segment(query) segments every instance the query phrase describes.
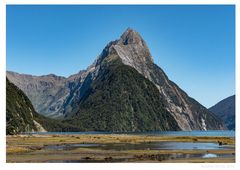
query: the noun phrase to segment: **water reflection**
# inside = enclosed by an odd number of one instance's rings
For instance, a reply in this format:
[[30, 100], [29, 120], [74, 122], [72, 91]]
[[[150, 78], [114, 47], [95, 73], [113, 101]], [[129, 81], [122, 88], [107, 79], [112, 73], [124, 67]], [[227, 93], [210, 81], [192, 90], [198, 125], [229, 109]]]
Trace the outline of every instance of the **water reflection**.
[[219, 156], [216, 154], [206, 154], [201, 157], [203, 158], [214, 158]]
[[75, 162], [128, 162], [141, 161], [152, 160], [160, 162], [166, 160], [182, 159], [189, 158], [201, 158], [205, 159], [209, 158], [232, 157], [235, 155], [229, 154], [217, 154], [207, 153], [207, 150], [218, 150], [233, 149], [227, 145], [221, 145], [221, 146], [217, 143], [205, 143], [183, 142], [151, 142], [149, 143], [139, 143], [135, 144], [127, 143], [112, 143], [108, 144], [88, 143], [77, 143], [61, 144], [45, 146], [44, 149], [49, 150], [72, 150], [80, 148], [87, 148], [117, 151], [142, 150], [203, 150], [203, 153], [199, 153], [187, 154], [179, 153], [161, 154], [163, 153], [155, 154], [144, 154], [136, 155], [130, 158], [124, 157], [126, 158], [117, 158], [107, 157], [101, 160], [92, 159], [91, 157], [81, 158], [77, 160], [66, 160], [52, 161], [55, 162], [66, 162], [64, 163], [70, 162], [74, 163]]
[[71, 150], [79, 148], [100, 148], [104, 150], [115, 150], [119, 151], [124, 150], [219, 150], [219, 149], [223, 150], [227, 149], [231, 149], [231, 146], [227, 145], [221, 145], [221, 146], [217, 143], [204, 143], [184, 142], [153, 142], [149, 143], [140, 143], [136, 144], [126, 143], [115, 143], [105, 144], [85, 143], [79, 143], [59, 145], [50, 145], [45, 147], [45, 149], [52, 150]]

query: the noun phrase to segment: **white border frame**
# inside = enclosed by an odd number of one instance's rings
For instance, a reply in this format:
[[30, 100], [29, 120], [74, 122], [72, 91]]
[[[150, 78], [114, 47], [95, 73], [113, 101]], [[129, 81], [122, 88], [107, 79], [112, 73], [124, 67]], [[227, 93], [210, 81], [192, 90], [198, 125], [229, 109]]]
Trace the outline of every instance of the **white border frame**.
[[[100, 3], [100, 0], [0, 0], [0, 17], [1, 15], [0, 24], [0, 89], [0, 111], [1, 115], [0, 124], [0, 162], [1, 160], [0, 168], [5, 170], [12, 169], [17, 169], [15, 168], [26, 170], [31, 169], [38, 170], [47, 168], [72, 169], [81, 168], [90, 169], [94, 169], [98, 168], [103, 169], [110, 168], [119, 169], [157, 169], [161, 168], [178, 169], [190, 169], [194, 168], [199, 169], [239, 169], [240, 159], [239, 155], [240, 147], [239, 149], [240, 143], [238, 139], [239, 135], [240, 135], [239, 130], [240, 126], [239, 113], [240, 109], [238, 104], [240, 101], [239, 93], [240, 91], [239, 86], [240, 70], [239, 66], [240, 62], [239, 53], [239, 40], [240, 36], [239, 31], [240, 28], [239, 23], [239, 14], [240, 10], [239, 3], [240, 1], [234, 0], [114, 0], [102, 0]], [[115, 163], [107, 164], [105, 163], [101, 164], [97, 163], [91, 164], [79, 163], [75, 164], [71, 163], [64, 164], [52, 163], [51, 164], [45, 163], [35, 164], [37, 163], [22, 163], [20, 164], [6, 163], [6, 142], [5, 138], [6, 132], [5, 133], [6, 121], [5, 123], [6, 117], [6, 58], [6, 5], [12, 5], [14, 4], [29, 4], [36, 5], [40, 4], [44, 5], [53, 4], [77, 4], [81, 5], [88, 4], [108, 4], [115, 5], [122, 4], [120, 5], [139, 4], [149, 4], [182, 5], [186, 4], [193, 5], [219, 5], [230, 4], [235, 5], [235, 10], [236, 14], [235, 18], [236, 32], [235, 37], [236, 41], [235, 48], [236, 50], [235, 55], [236, 57], [235, 62], [235, 66], [236, 70], [235, 74], [236, 86], [235, 84], [236, 92], [236, 163], [210, 163], [198, 164], [180, 163], [182, 164], [174, 163], [165, 164], [159, 163]]]

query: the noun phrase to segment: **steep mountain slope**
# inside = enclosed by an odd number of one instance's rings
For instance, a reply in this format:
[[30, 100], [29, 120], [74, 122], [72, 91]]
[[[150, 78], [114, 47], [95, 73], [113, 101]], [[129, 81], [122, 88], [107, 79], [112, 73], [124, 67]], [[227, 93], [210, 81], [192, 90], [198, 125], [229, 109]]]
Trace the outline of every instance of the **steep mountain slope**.
[[208, 109], [214, 113], [218, 116], [224, 121], [226, 125], [229, 130], [235, 130], [235, 95], [234, 95], [222, 100], [215, 105]]
[[[123, 101], [116, 97], [118, 96], [113, 96], [105, 102], [108, 103], [116, 100], [124, 105], [124, 113], [128, 114], [127, 110], [131, 110], [136, 102], [145, 103], [144, 108], [139, 111], [131, 112], [137, 115], [142, 114], [144, 109], [147, 112], [143, 114], [151, 114], [149, 122], [155, 122], [153, 118], [164, 112], [169, 119], [159, 119], [163, 124], [165, 123], [164, 127], [157, 125], [159, 130], [165, 129], [174, 130], [178, 126], [180, 130], [198, 130], [221, 129], [226, 128], [221, 120], [196, 101], [190, 97], [174, 83], [170, 81], [162, 69], [156, 65], [154, 63], [149, 50], [145, 42], [137, 32], [129, 28], [123, 34], [119, 39], [111, 42], [104, 48], [102, 52], [97, 58], [94, 63], [85, 70], [73, 76], [64, 79], [63, 83], [58, 82], [60, 87], [57, 91], [63, 92], [54, 94], [53, 93], [54, 99], [51, 104], [56, 108], [58, 102], [59, 106], [54, 112], [48, 111], [51, 105], [43, 107], [45, 111], [47, 110], [49, 114], [59, 114], [63, 115], [69, 119], [71, 117], [75, 119], [73, 122], [78, 125], [89, 126], [87, 129], [98, 129], [94, 127], [101, 127], [101, 131], [106, 126], [89, 124], [84, 123], [88, 117], [96, 118], [98, 114], [95, 109], [98, 108], [101, 113], [98, 117], [102, 122], [112, 116], [110, 113], [112, 108], [115, 116], [117, 115], [116, 119], [119, 119], [120, 110], [116, 112], [117, 109], [109, 106], [97, 101], [97, 96], [108, 96], [109, 90], [117, 91], [116, 95], [122, 93], [121, 89], [125, 89], [125, 84], [129, 84], [129, 88], [132, 90], [135, 88], [139, 90], [134, 92], [134, 97], [129, 101]], [[8, 72], [7, 76], [28, 95], [31, 100], [40, 95], [30, 90], [31, 95], [26, 91], [28, 85], [33, 83], [31, 80], [27, 83], [21, 80], [24, 75], [8, 76], [14, 74]], [[149, 82], [153, 84], [148, 86], [148, 90], [143, 89], [144, 86], [140, 83], [136, 83], [139, 78], [139, 74], [145, 78], [143, 82]], [[146, 90], [149, 91], [149, 98], [151, 98], [148, 103], [145, 102], [143, 97], [136, 95], [137, 93], [144, 94]], [[129, 83], [122, 83], [123, 79], [122, 75], [116, 75], [116, 72], [121, 73], [124, 69], [126, 72]], [[107, 80], [103, 77], [112, 75], [113, 74], [122, 82]], [[149, 102], [152, 102], [162, 107], [160, 108], [156, 108], [157, 106], [153, 109], [155, 113], [149, 109], [153, 107]], [[115, 130], [117, 131], [129, 129], [134, 131], [134, 128], [124, 128], [119, 125]], [[170, 122], [168, 121], [177, 122], [177, 126], [169, 126], [165, 121]], [[120, 83], [119, 90], [112, 88], [116, 86], [116, 82]], [[118, 61], [115, 67], [112, 66], [115, 61]], [[45, 99], [49, 92], [44, 93]], [[132, 80], [135, 87], [130, 85]], [[130, 70], [135, 70], [134, 75]], [[34, 88], [38, 87], [39, 83], [36, 84]], [[44, 90], [39, 92], [41, 96]], [[102, 87], [101, 82], [106, 85]], [[123, 124], [127, 122], [124, 118]], [[96, 87], [100, 90], [96, 92]], [[175, 121], [171, 121], [173, 116]], [[155, 95], [158, 95], [158, 102], [157, 99]], [[50, 92], [52, 89], [50, 86], [49, 88]], [[36, 101], [35, 108], [38, 105]], [[126, 93], [130, 93], [129, 89]], [[88, 105], [89, 101], [92, 105]], [[105, 110], [104, 113], [100, 110]], [[153, 86], [156, 88], [149, 88]], [[65, 94], [63, 95], [56, 95], [58, 94]], [[108, 109], [109, 114], [106, 113]], [[141, 126], [135, 125], [139, 128]], [[149, 130], [155, 128], [151, 127]], [[115, 68], [116, 70], [109, 68]], [[47, 112], [41, 112], [45, 114]]]
[[134, 68], [141, 74], [146, 78], [153, 82], [158, 89], [160, 94], [165, 101], [166, 108], [172, 115], [175, 119], [182, 130], [194, 130], [201, 129], [199, 130], [214, 129], [218, 129], [225, 128], [221, 121], [217, 117], [196, 101], [188, 96], [184, 91], [179, 88], [176, 84], [169, 80], [163, 70], [153, 63], [153, 60], [149, 50], [145, 42], [142, 38], [137, 32], [130, 28], [128, 28], [123, 34], [120, 39], [109, 44], [104, 50], [102, 54], [101, 58], [109, 57], [111, 54], [115, 54], [120, 57], [123, 63], [130, 66]]
[[7, 116], [6, 114], [7, 124], [7, 134], [16, 134], [20, 132], [28, 132], [41, 131], [45, 131], [45, 130], [38, 122], [34, 120], [34, 110], [31, 104], [31, 103], [21, 90], [19, 90], [16, 86], [11, 83], [10, 83], [7, 78], [7, 83], [6, 87], [7, 91], [7, 105], [6, 110]]
[[50, 119], [40, 115], [36, 113], [30, 101], [24, 93], [7, 79], [6, 82], [6, 125], [7, 123], [6, 130], [6, 134], [10, 135], [17, 134], [23, 132], [35, 132], [56, 131], [66, 131], [70, 129], [72, 131], [76, 130], [75, 131], [79, 130], [79, 129], [72, 126], [73, 125], [65, 124], [61, 123], [55, 120]]
[[86, 92], [79, 105], [79, 111], [71, 116], [71, 118], [67, 121], [73, 124], [78, 125], [85, 130], [90, 131], [110, 131], [114, 132], [118, 131], [122, 132], [131, 131], [145, 131], [168, 130], [180, 130], [178, 124], [172, 116], [164, 107], [162, 100], [158, 94], [158, 90], [155, 85], [132, 68], [123, 64], [119, 58], [115, 58], [110, 61], [106, 61], [102, 66], [97, 77], [93, 82], [91, 86]]

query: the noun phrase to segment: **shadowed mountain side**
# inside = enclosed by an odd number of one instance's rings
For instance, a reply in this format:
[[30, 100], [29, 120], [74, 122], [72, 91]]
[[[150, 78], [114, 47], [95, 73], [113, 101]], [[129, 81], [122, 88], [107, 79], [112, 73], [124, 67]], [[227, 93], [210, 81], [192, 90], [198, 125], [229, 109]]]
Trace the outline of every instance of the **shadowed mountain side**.
[[214, 113], [222, 119], [225, 123], [229, 130], [235, 130], [235, 95], [234, 95], [222, 100], [215, 105], [208, 109], [210, 110], [210, 111]]

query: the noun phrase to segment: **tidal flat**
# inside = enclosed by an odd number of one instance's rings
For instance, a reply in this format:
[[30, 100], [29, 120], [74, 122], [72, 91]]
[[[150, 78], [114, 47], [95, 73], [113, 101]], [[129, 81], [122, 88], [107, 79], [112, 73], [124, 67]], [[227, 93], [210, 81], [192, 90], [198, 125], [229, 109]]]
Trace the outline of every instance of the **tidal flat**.
[[22, 135], [6, 136], [6, 163], [35, 162], [44, 162], [49, 163], [60, 162], [64, 163], [91, 162], [162, 162], [172, 163], [176, 162], [191, 163], [235, 163], [235, 137], [217, 136], [165, 136], [143, 135], [119, 134], [73, 134], [69, 135], [65, 134], [33, 134], [29, 135]]

